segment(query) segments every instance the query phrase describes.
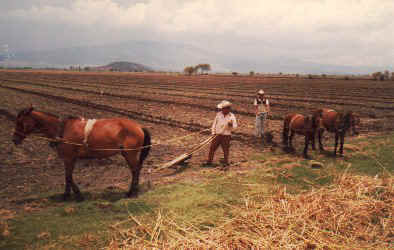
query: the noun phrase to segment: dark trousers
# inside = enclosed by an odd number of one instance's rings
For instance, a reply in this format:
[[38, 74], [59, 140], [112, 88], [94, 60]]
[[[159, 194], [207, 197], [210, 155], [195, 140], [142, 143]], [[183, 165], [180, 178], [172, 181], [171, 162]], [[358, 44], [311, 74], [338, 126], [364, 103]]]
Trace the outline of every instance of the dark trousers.
[[224, 154], [224, 164], [229, 164], [229, 153], [230, 145], [231, 135], [218, 135], [211, 143], [209, 155], [208, 162], [212, 162], [214, 157], [215, 152], [219, 146], [221, 146]]

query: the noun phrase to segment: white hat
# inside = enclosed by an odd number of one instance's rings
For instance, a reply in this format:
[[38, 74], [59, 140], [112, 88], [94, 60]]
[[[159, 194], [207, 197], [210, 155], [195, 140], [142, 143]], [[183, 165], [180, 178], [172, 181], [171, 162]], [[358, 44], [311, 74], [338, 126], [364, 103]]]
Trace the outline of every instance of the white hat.
[[222, 102], [217, 105], [217, 109], [222, 109]]
[[223, 108], [229, 107], [233, 104], [232, 103], [226, 100], [222, 101], [220, 104], [222, 109]]
[[262, 94], [261, 95], [265, 94], [265, 93], [261, 88], [258, 92], [258, 94]]

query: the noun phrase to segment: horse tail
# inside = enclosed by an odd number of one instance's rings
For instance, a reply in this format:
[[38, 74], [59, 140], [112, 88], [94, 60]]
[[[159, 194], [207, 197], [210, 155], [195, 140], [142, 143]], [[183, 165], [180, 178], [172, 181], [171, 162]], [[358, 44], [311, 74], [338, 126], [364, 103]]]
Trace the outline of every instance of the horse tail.
[[140, 164], [142, 167], [143, 162], [147, 157], [149, 154], [151, 147], [151, 135], [149, 131], [146, 128], [142, 128], [142, 129], [144, 133], [144, 142], [143, 147], [145, 147], [141, 150], [140, 157]]
[[284, 120], [283, 129], [282, 136], [282, 140], [283, 144], [287, 145], [288, 141], [289, 125], [289, 120], [287, 115]]

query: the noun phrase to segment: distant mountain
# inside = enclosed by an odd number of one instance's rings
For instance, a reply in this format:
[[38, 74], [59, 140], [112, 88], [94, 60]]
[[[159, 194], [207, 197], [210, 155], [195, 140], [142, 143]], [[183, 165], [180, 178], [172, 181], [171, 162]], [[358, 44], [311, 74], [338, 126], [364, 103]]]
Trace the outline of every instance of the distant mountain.
[[94, 67], [91, 69], [96, 70], [117, 71], [124, 72], [136, 72], [153, 71], [150, 67], [140, 64], [129, 62], [119, 61], [121, 62], [113, 62], [109, 64], [104, 66]]
[[[34, 66], [35, 67], [64, 67], [80, 65], [81, 66], [99, 66], [112, 61], [124, 61], [137, 62], [151, 67], [156, 70], [183, 70], [183, 68], [190, 65], [194, 65], [202, 63], [210, 63], [214, 67], [215, 63], [213, 59], [217, 54], [188, 45], [164, 42], [144, 41], [131, 41], [120, 44], [97, 46], [75, 47], [51, 50], [31, 51], [33, 50], [21, 51], [16, 51], [14, 59], [9, 64]], [[219, 66], [213, 68], [222, 70], [223, 68]]]
[[210, 63], [213, 72], [230, 72], [234, 71], [242, 73], [246, 73], [250, 71], [259, 72], [307, 73], [316, 74], [327, 73], [325, 74], [368, 73], [384, 70], [379, 68], [319, 64], [285, 56], [268, 56], [269, 47], [263, 46], [252, 55], [243, 53], [238, 51], [222, 54], [209, 50], [186, 44], [180, 44], [169, 42], [147, 41], [129, 41], [124, 43], [98, 46], [75, 47], [59, 49], [39, 51], [16, 51], [11, 59], [6, 62], [10, 66], [55, 67], [84, 66], [97, 66], [102, 65], [108, 62], [137, 62], [155, 70], [182, 71], [185, 67], [205, 63]]

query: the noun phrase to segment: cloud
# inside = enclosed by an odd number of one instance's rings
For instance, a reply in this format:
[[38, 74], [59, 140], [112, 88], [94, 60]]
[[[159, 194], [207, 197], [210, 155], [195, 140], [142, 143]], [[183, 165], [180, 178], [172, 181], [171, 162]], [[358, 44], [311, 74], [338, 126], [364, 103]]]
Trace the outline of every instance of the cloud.
[[[43, 43], [47, 48], [51, 44], [44, 41], [55, 37], [57, 47], [75, 44], [102, 44], [131, 39], [161, 39], [199, 45], [227, 53], [236, 53], [248, 56], [256, 55], [274, 56], [278, 54], [288, 54], [312, 61], [345, 64], [387, 64], [393, 61], [392, 42], [394, 38], [394, 22], [392, 18], [394, 7], [394, 0], [283, 0], [279, 1], [259, 0], [149, 0], [130, 1], [122, 0], [100, 0], [50, 1], [46, 0], [16, 1], [6, 1], [0, 22], [7, 20], [10, 27], [17, 30], [12, 32], [1, 24], [0, 29], [10, 33], [10, 41], [3, 41], [12, 44], [24, 44], [16, 39], [31, 40], [30, 46], [38, 46]], [[367, 57], [371, 62], [363, 62], [362, 57]], [[16, 2], [29, 4], [14, 4]]]

